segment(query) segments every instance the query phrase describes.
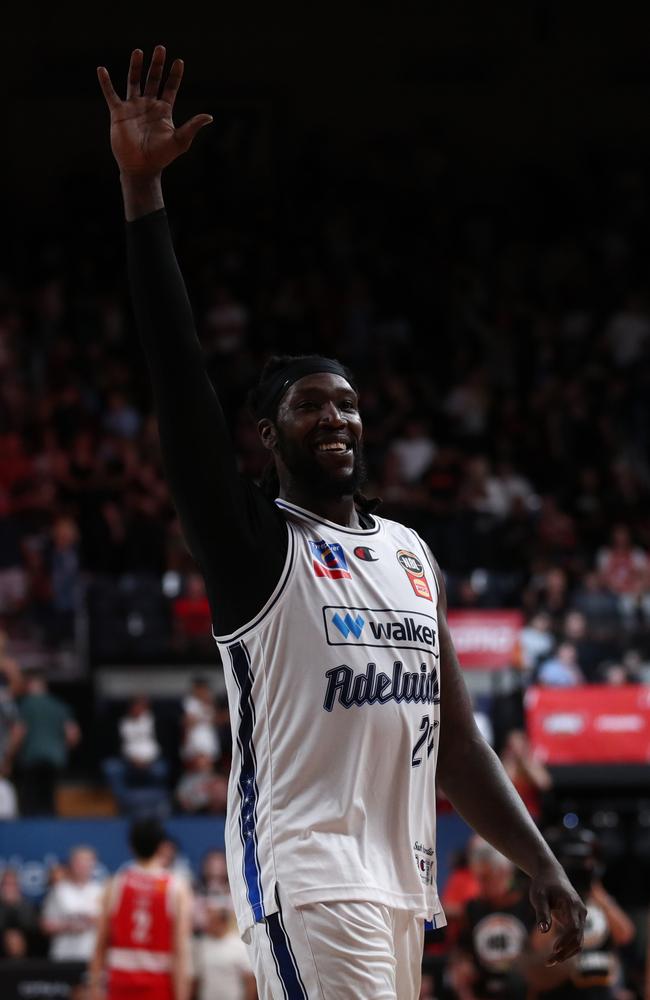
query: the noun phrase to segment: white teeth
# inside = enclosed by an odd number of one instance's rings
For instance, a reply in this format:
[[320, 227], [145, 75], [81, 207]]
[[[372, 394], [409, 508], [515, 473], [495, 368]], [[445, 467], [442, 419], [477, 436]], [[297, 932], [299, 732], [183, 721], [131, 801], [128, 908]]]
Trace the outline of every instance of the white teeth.
[[331, 443], [322, 443], [318, 445], [318, 450], [325, 451], [327, 450], [346, 451], [348, 446], [343, 442], [333, 442]]

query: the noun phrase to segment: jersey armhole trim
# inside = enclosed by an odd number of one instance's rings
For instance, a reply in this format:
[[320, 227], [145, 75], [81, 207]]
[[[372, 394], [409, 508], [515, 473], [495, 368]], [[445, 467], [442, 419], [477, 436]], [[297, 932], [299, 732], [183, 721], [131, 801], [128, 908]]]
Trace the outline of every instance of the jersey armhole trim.
[[288, 539], [287, 553], [284, 566], [279, 580], [274, 590], [264, 606], [255, 617], [231, 634], [225, 635], [216, 635], [212, 626], [212, 636], [217, 644], [229, 645], [239, 640], [254, 629], [258, 627], [264, 619], [266, 619], [276, 606], [285, 589], [290, 577], [293, 566], [295, 546], [295, 535], [294, 530], [290, 522], [286, 520]]

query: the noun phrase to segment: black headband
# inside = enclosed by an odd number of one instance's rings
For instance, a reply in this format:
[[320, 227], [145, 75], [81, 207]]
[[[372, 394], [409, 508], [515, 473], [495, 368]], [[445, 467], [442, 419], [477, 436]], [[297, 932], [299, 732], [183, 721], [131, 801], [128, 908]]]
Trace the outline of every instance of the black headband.
[[274, 418], [279, 404], [286, 391], [297, 381], [306, 375], [320, 373], [330, 373], [342, 376], [352, 387], [356, 388], [350, 379], [350, 375], [342, 364], [334, 360], [319, 356], [314, 356], [293, 361], [277, 371], [266, 381], [260, 387], [260, 398], [255, 410], [257, 418], [267, 417]]

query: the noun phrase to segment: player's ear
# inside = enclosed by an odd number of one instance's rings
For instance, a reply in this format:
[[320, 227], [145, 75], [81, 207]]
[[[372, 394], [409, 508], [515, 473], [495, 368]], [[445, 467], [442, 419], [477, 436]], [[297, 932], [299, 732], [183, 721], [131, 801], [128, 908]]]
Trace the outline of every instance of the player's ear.
[[272, 451], [275, 449], [277, 442], [277, 431], [273, 422], [268, 418], [264, 418], [258, 422], [258, 432], [263, 444], [268, 450]]

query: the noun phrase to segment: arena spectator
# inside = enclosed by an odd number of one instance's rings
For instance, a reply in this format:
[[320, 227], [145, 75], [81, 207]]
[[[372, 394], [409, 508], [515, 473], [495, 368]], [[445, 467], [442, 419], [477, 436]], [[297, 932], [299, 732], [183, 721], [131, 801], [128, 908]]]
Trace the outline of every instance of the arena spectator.
[[543, 659], [547, 659], [553, 649], [555, 643], [552, 631], [552, 624], [550, 616], [546, 613], [540, 613], [533, 616], [522, 630], [520, 637], [522, 656], [522, 666], [528, 677]]
[[589, 629], [601, 633], [605, 630], [611, 632], [615, 630], [619, 615], [618, 598], [603, 582], [599, 573], [595, 571], [588, 571], [579, 582], [571, 597], [571, 604], [572, 608], [582, 613], [587, 621]]
[[182, 640], [205, 640], [206, 636], [212, 643], [212, 629], [211, 613], [203, 579], [199, 573], [189, 573], [185, 580], [182, 595], [175, 599], [173, 603], [173, 622], [176, 636]]
[[17, 744], [16, 767], [21, 812], [24, 816], [51, 814], [56, 811], [54, 796], [55, 788], [66, 764], [69, 749], [77, 745], [81, 737], [80, 730], [67, 705], [49, 693], [46, 677], [43, 672], [33, 670], [25, 675], [25, 693], [19, 704], [19, 718], [16, 740]]
[[175, 794], [180, 809], [185, 813], [198, 814], [225, 814], [227, 797], [227, 779], [215, 769], [214, 760], [207, 754], [197, 753], [184, 758], [184, 769], [176, 787]]
[[567, 642], [559, 644], [554, 654], [542, 662], [534, 679], [538, 685], [554, 687], [573, 687], [585, 682], [585, 678], [577, 659], [577, 651], [574, 644]]
[[546, 767], [535, 755], [525, 732], [513, 729], [506, 737], [500, 756], [505, 769], [513, 784], [533, 818], [538, 822], [541, 818], [543, 797], [552, 787], [552, 778]]
[[16, 813], [15, 793], [9, 779], [12, 773], [14, 758], [20, 736], [20, 731], [18, 723], [19, 715], [16, 700], [22, 689], [22, 676], [17, 662], [6, 653], [6, 633], [0, 631], [0, 818], [12, 818]]
[[217, 996], [222, 1000], [256, 1000], [257, 993], [255, 980], [244, 943], [236, 930], [231, 899], [228, 894], [210, 895], [206, 901], [206, 917], [203, 933], [194, 943], [193, 965], [198, 1000], [212, 1000]]
[[619, 311], [613, 314], [607, 325], [605, 333], [613, 360], [619, 368], [626, 369], [641, 359], [645, 347], [650, 337], [650, 319], [644, 296], [637, 291], [629, 291]]
[[431, 435], [426, 420], [413, 415], [406, 420], [401, 435], [396, 438], [390, 447], [389, 454], [393, 455], [397, 461], [398, 474], [404, 482], [409, 484], [419, 482], [430, 466], [436, 454], [436, 447]]
[[207, 901], [212, 897], [227, 897], [230, 891], [225, 852], [221, 850], [215, 849], [207, 852], [202, 860], [198, 878], [195, 885], [194, 901], [193, 924], [196, 931], [200, 931], [204, 928], [207, 917]]
[[618, 596], [620, 611], [625, 620], [630, 621], [640, 609], [650, 621], [650, 559], [643, 549], [633, 546], [629, 529], [626, 525], [620, 524], [613, 528], [609, 545], [600, 550], [597, 557], [598, 569], [602, 585], [611, 592]]
[[549, 616], [554, 626], [559, 624], [568, 609], [570, 596], [568, 576], [565, 570], [558, 566], [553, 566], [538, 573], [533, 574], [524, 596], [524, 605], [533, 613], [543, 613]]
[[51, 608], [50, 639], [56, 644], [73, 638], [76, 616], [80, 606], [81, 594], [79, 543], [79, 532], [77, 524], [72, 518], [64, 517], [56, 520], [52, 528], [52, 542], [49, 556], [51, 583]]
[[514, 868], [509, 861], [484, 842], [477, 838], [473, 840], [470, 850], [470, 864], [479, 888], [477, 896], [466, 903], [463, 910], [458, 944], [450, 959], [450, 976], [459, 1000], [491, 1000], [496, 997], [505, 1000], [526, 1000], [526, 984], [521, 971], [521, 964], [535, 916], [529, 902], [519, 890], [513, 887]]
[[181, 755], [184, 759], [190, 759], [198, 755], [207, 757], [212, 762], [216, 761], [220, 755], [220, 749], [216, 724], [216, 709], [214, 695], [211, 685], [206, 678], [199, 676], [193, 679], [190, 691], [183, 701], [183, 737]]
[[92, 956], [95, 944], [96, 926], [99, 914], [102, 884], [92, 877], [97, 859], [93, 849], [85, 846], [77, 846], [71, 850], [68, 861], [66, 876], [51, 888], [43, 904], [41, 928], [50, 939], [49, 955], [53, 960], [88, 962]]
[[0, 488], [0, 617], [12, 617], [24, 607], [27, 594], [27, 585], [28, 581], [20, 531], [16, 519], [12, 514], [10, 497], [6, 489]]
[[14, 868], [6, 867], [0, 876], [0, 956], [8, 958], [22, 958], [37, 953], [40, 940], [37, 911], [33, 904], [26, 899], [21, 890], [18, 872]]
[[116, 800], [127, 814], [140, 811], [166, 812], [168, 804], [166, 781], [168, 770], [167, 763], [161, 755], [161, 748], [157, 738], [155, 720], [147, 697], [141, 695], [133, 698], [128, 705], [125, 715], [120, 719], [118, 727], [121, 747], [120, 757], [110, 757], [103, 762], [104, 773]]
[[599, 665], [605, 656], [611, 653], [611, 643], [590, 634], [587, 617], [578, 610], [570, 610], [564, 618], [561, 635], [561, 641], [570, 643], [575, 647], [577, 660], [587, 680], [592, 681], [596, 679]]

